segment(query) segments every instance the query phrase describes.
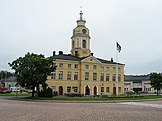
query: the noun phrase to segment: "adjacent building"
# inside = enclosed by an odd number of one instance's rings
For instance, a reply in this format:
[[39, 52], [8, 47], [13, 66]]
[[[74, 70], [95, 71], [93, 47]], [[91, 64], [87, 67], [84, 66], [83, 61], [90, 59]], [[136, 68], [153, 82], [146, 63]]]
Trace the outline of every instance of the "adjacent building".
[[54, 64], [55, 62], [56, 68], [57, 67], [55, 71], [51, 73], [51, 76], [49, 76], [47, 82], [48, 86], [52, 88], [53, 91], [57, 92], [58, 95], [64, 95], [67, 93], [78, 93], [84, 95], [119, 95], [124, 93], [124, 64], [114, 62], [112, 58], [109, 62], [109, 60], [102, 59], [94, 56], [91, 52], [90, 45], [90, 39], [91, 39], [89, 30], [85, 25], [86, 21], [83, 18], [83, 14], [81, 10], [79, 20], [77, 20], [77, 24], [76, 28], [73, 29], [73, 34], [71, 38], [71, 53], [69, 54], [64, 54], [63, 51], [59, 51], [59, 55], [58, 53], [57, 55], [55, 51], [53, 51], [53, 55], [55, 59]]
[[149, 75], [133, 75], [135, 76], [131, 75], [125, 75], [124, 80], [125, 81], [124, 84], [124, 91], [126, 92], [132, 90], [136, 92], [137, 93], [141, 92], [146, 93], [156, 93], [156, 90], [153, 88], [152, 87], [150, 83], [152, 82], [149, 80]]
[[11, 76], [9, 77], [4, 80], [5, 88], [11, 89], [9, 88], [14, 87], [15, 87], [17, 83], [17, 78], [15, 76]]

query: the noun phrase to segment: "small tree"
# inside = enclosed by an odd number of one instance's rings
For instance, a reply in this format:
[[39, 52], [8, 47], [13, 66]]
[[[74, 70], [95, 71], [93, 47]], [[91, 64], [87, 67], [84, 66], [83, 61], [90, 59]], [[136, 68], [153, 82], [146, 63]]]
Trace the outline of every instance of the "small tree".
[[0, 79], [2, 79], [7, 78], [14, 75], [14, 73], [6, 71], [0, 71]]
[[53, 57], [51, 57], [45, 58], [44, 55], [41, 54], [39, 55], [31, 53], [30, 55], [29, 51], [24, 57], [20, 57], [12, 62], [13, 63], [9, 63], [9, 66], [13, 68], [12, 69], [16, 70], [15, 71], [15, 75], [17, 78], [17, 84], [18, 84], [23, 87], [30, 88], [32, 89], [32, 97], [34, 97], [35, 89], [36, 86], [39, 93], [39, 86], [41, 83], [43, 88], [44, 87], [48, 84], [46, 84], [47, 76], [51, 74], [51, 72], [55, 70], [55, 67], [53, 61]]
[[157, 95], [159, 95], [159, 90], [161, 90], [162, 86], [162, 75], [159, 73], [160, 74], [156, 73], [151, 73], [150, 75], [150, 79], [151, 83], [150, 83], [152, 86], [153, 87], [157, 90]]

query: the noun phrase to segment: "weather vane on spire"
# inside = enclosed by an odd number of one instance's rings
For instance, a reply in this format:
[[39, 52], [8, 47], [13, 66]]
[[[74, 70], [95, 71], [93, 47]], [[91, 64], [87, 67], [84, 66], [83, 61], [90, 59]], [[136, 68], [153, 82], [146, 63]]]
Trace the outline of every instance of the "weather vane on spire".
[[80, 6], [80, 12], [82, 12], [82, 6]]
[[83, 20], [82, 14], [83, 16], [82, 7], [81, 5], [80, 10], [80, 20]]

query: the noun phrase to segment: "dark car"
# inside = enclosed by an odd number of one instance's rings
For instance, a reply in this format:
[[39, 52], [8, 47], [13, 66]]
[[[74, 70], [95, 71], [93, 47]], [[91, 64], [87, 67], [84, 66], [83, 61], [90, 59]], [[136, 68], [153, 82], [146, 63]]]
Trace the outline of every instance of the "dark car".
[[4, 90], [3, 93], [11, 93], [11, 90]]

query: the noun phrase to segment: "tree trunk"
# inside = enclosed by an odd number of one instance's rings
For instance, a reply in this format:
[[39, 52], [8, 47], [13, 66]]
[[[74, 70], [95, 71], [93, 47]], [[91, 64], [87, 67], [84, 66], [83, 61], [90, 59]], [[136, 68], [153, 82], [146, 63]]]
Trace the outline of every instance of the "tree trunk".
[[158, 95], [158, 87], [157, 89], [157, 97]]
[[40, 87], [39, 89], [39, 84], [37, 84], [37, 97], [39, 97]]
[[35, 89], [34, 85], [32, 88], [32, 97], [34, 97]]

